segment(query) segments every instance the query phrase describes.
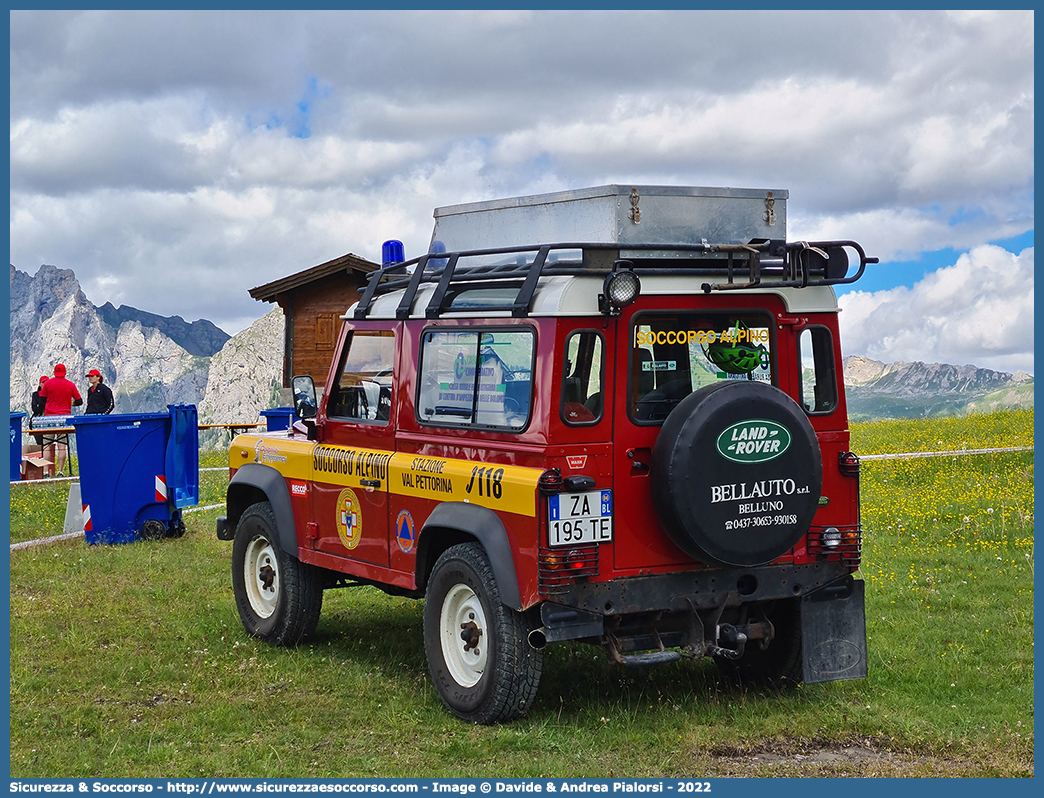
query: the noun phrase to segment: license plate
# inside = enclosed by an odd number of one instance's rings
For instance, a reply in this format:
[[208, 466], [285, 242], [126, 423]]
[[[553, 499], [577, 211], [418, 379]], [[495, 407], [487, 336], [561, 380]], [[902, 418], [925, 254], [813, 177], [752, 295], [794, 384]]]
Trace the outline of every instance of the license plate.
[[556, 494], [549, 497], [549, 545], [553, 547], [566, 546], [588, 543], [599, 543], [611, 541], [613, 536], [612, 490], [595, 490], [579, 493]]

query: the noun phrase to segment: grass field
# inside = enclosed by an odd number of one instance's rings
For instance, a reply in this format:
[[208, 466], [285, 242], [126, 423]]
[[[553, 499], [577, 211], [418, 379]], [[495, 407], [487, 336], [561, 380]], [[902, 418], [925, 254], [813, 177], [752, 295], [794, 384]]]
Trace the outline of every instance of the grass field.
[[[539, 695], [530, 713], [518, 723], [490, 728], [465, 725], [445, 713], [428, 679], [421, 634], [421, 603], [362, 588], [327, 592], [316, 639], [297, 649], [274, 649], [245, 635], [234, 608], [229, 571], [230, 544], [214, 539], [214, 511], [187, 516], [188, 534], [183, 539], [118, 546], [87, 546], [80, 540], [11, 552], [11, 777], [63, 777], [628, 776], [1033, 776], [1033, 453], [864, 462], [862, 488], [870, 675], [866, 680], [806, 686], [785, 693], [729, 687], [710, 662], [681, 662], [638, 671], [609, 665], [600, 649], [563, 643], [548, 648]], [[853, 449], [863, 454], [1032, 444], [1032, 411], [955, 419], [853, 426]], [[12, 488], [12, 542], [61, 532], [67, 485]], [[204, 473], [203, 504], [220, 502], [227, 475]]]

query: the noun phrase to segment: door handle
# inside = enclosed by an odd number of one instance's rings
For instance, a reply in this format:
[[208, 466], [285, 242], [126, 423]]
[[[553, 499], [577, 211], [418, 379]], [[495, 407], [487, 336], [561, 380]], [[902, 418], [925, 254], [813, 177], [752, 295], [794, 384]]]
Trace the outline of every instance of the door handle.
[[646, 447], [628, 449], [625, 453], [631, 462], [631, 475], [648, 475], [650, 468], [649, 461], [651, 458], [651, 450]]
[[380, 488], [381, 484], [381, 480], [371, 479], [360, 479], [360, 484], [365, 487]]

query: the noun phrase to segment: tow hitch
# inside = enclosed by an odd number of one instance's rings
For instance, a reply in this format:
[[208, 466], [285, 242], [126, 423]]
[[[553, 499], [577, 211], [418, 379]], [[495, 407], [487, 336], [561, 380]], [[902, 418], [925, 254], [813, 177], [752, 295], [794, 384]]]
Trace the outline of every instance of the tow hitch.
[[774, 637], [774, 628], [768, 620], [750, 622], [739, 627], [727, 623], [716, 625], [716, 643], [708, 645], [707, 653], [713, 656], [719, 656], [731, 660], [736, 660], [743, 656], [747, 643], [755, 641], [764, 649]]
[[[609, 659], [616, 663], [634, 667], [671, 662], [682, 658], [699, 659], [708, 656], [722, 657], [731, 660], [736, 660], [743, 656], [747, 644], [754, 643], [765, 649], [774, 636], [774, 626], [767, 619], [739, 625], [725, 623], [709, 625], [696, 622], [686, 641], [670, 640], [678, 648], [668, 649], [657, 629], [647, 630], [640, 636], [644, 643], [652, 642], [656, 650], [647, 650], [641, 653], [627, 654], [623, 652], [637, 650], [639, 636], [621, 638], [611, 631], [604, 635], [603, 640]], [[714, 630], [713, 642], [700, 632], [709, 626]]]

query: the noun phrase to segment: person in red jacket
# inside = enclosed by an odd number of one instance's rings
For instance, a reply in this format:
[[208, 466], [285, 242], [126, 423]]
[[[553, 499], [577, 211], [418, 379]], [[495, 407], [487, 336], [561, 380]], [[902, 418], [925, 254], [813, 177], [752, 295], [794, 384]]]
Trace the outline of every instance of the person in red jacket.
[[[61, 362], [54, 366], [54, 377], [50, 379], [39, 388], [39, 395], [46, 400], [44, 415], [56, 415], [67, 416], [71, 415], [73, 406], [80, 406], [84, 402], [74, 382], [65, 378], [66, 368]], [[50, 448], [52, 459], [57, 469], [57, 476], [62, 476], [67, 457], [67, 448], [65, 444], [54, 443]]]

